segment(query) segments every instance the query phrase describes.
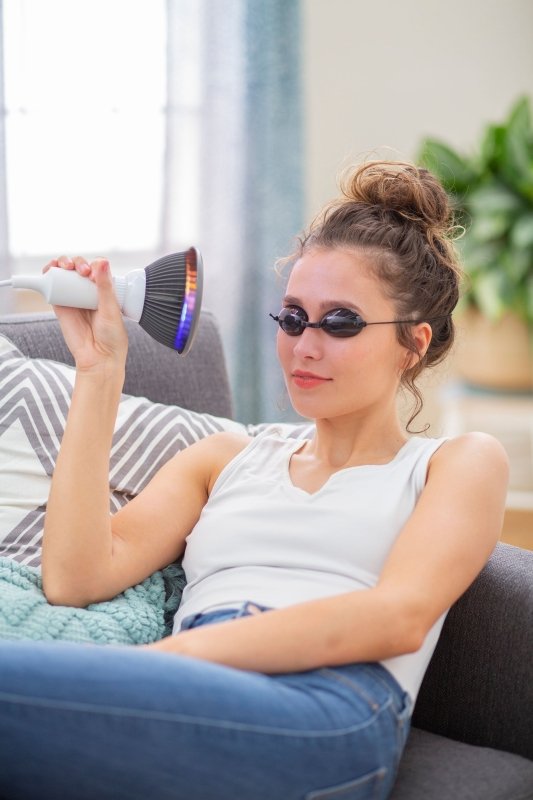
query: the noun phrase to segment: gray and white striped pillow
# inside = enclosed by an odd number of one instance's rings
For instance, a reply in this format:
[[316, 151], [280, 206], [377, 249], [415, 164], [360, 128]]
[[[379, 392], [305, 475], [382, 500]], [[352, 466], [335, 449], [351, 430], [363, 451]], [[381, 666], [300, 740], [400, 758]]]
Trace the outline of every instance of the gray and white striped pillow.
[[[64, 428], [76, 371], [67, 365], [44, 359], [30, 359], [23, 355], [9, 339], [0, 335], [0, 554], [31, 566], [40, 566], [44, 518], [52, 474]], [[176, 453], [196, 441], [214, 432], [231, 430], [247, 434], [246, 427], [231, 420], [152, 402], [145, 398], [122, 395], [113, 440], [110, 464], [110, 512], [116, 511], [142, 490], [161, 466]]]

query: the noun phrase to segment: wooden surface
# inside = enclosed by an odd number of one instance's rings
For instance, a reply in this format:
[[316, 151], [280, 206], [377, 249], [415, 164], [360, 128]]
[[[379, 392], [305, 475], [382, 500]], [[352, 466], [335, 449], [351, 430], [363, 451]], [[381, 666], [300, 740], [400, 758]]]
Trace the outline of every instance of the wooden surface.
[[507, 509], [505, 516], [503, 531], [502, 536], [502, 541], [510, 544], [528, 549], [533, 550], [533, 511]]

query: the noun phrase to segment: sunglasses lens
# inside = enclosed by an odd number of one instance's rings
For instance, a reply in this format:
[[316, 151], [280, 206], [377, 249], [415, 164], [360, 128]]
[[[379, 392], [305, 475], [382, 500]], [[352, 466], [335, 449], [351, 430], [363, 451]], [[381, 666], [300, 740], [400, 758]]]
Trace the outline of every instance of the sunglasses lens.
[[[349, 309], [340, 308], [332, 311], [325, 315], [319, 323], [311, 325], [311, 327], [320, 328], [329, 335], [340, 338], [352, 337], [358, 334], [366, 324], [360, 316]], [[306, 311], [297, 307], [285, 307], [280, 312], [278, 317], [274, 317], [283, 331], [289, 336], [298, 336], [302, 334], [306, 326], [310, 325]]]
[[305, 327], [304, 323], [307, 319], [305, 312], [294, 309], [284, 308], [279, 312], [279, 324], [283, 331], [289, 335], [293, 336], [297, 336], [302, 334]]
[[347, 309], [338, 309], [326, 315], [322, 322], [322, 328], [330, 335], [341, 338], [346, 337], [351, 337], [357, 335], [364, 328], [364, 322], [359, 315]]

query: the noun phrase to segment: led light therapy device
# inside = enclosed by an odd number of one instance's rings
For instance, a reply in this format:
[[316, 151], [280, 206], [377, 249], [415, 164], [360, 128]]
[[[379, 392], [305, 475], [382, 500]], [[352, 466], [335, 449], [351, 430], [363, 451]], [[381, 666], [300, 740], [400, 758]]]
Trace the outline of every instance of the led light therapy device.
[[[189, 351], [194, 338], [200, 314], [203, 283], [203, 262], [198, 250], [192, 246], [189, 250], [165, 256], [142, 269], [135, 269], [123, 276], [113, 278], [114, 290], [122, 313], [128, 318], [135, 320], [152, 338], [184, 355]], [[74, 271], [52, 268], [42, 275], [15, 275], [10, 280], [0, 282], [0, 286], [35, 290], [41, 293], [48, 303], [95, 310], [98, 304], [97, 286], [89, 279]]]

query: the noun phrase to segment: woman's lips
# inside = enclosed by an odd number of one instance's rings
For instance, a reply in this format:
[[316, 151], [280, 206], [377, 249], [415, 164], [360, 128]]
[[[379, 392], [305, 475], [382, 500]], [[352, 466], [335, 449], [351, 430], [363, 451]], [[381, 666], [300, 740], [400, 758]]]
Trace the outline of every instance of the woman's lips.
[[324, 378], [313, 373], [301, 371], [296, 371], [292, 373], [293, 382], [300, 388], [309, 389], [325, 384], [330, 381], [330, 378]]

